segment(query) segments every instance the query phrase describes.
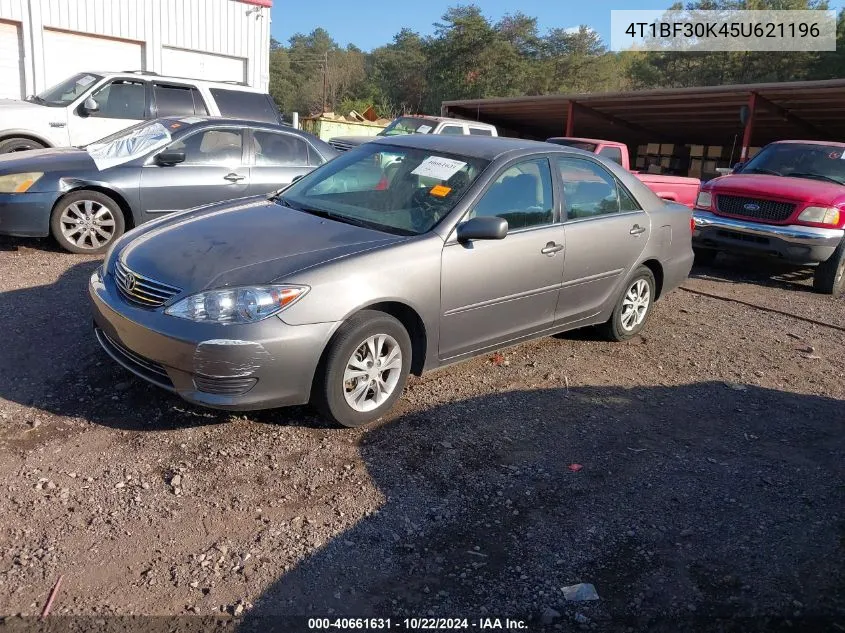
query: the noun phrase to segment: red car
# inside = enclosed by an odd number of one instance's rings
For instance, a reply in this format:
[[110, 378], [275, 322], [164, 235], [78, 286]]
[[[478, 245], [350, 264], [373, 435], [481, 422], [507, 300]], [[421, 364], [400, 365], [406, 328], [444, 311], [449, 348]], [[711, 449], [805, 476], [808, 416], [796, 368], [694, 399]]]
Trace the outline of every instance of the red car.
[[702, 184], [693, 214], [695, 225], [693, 243], [698, 263], [710, 263], [720, 251], [772, 256], [790, 264], [815, 266], [814, 289], [818, 292], [840, 297], [845, 288], [845, 143], [806, 141], [779, 141], [766, 146], [750, 161], [737, 165], [732, 173]]

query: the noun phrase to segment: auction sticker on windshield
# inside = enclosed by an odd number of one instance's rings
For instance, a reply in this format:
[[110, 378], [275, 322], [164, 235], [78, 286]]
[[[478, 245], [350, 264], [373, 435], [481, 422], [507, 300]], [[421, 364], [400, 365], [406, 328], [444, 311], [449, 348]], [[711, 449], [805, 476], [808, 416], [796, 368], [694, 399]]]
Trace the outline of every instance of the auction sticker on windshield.
[[417, 128], [417, 132], [421, 134], [425, 134], [429, 133], [432, 129], [432, 127], [428, 125], [422, 125]]
[[437, 179], [442, 181], [446, 181], [463, 168], [467, 163], [462, 161], [435, 156], [431, 156], [427, 158], [415, 169], [411, 173], [415, 175]]

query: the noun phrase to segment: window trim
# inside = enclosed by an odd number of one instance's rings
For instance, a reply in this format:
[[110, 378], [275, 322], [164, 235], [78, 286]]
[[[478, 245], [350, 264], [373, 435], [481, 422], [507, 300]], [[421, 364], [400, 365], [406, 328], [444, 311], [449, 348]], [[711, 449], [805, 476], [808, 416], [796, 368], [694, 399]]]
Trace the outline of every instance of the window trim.
[[81, 118], [86, 119], [90, 118], [131, 121], [136, 119], [124, 119], [113, 117], [107, 117], [101, 116], [96, 113], [92, 114], [83, 111], [85, 101], [107, 86], [116, 82], [127, 82], [138, 83], [142, 85], [144, 89], [144, 110], [142, 119], [140, 121], [150, 120], [156, 118], [153, 114], [152, 109], [152, 91], [150, 82], [138, 77], [124, 77], [116, 76], [106, 78], [100, 83], [82, 95], [78, 101], [78, 105], [74, 106], [75, 114]]
[[155, 93], [156, 86], [182, 88], [190, 90], [193, 96], [194, 90], [199, 97], [200, 103], [205, 108], [205, 113], [196, 113], [197, 104], [194, 100], [194, 113], [190, 114], [174, 115], [163, 115], [170, 118], [174, 118], [194, 116], [209, 116], [210, 111], [208, 107], [208, 104], [199, 87], [195, 85], [175, 82], [157, 80], [149, 82], [150, 102], [150, 112], [155, 114], [151, 118], [158, 118], [161, 116], [158, 112], [158, 104]]
[[510, 160], [493, 173], [475, 197], [472, 203], [468, 205], [451, 229], [445, 245], [457, 242], [456, 236], [458, 227], [475, 208], [475, 207], [494, 185], [500, 176], [515, 165], [526, 162], [545, 160], [550, 170], [552, 189], [552, 221], [547, 224], [516, 229], [512, 230], [509, 228], [507, 235], [524, 233], [532, 231], [537, 231], [559, 226], [561, 222], [562, 213], [561, 200], [561, 190], [553, 168], [551, 155], [543, 153], [518, 157]]
[[[571, 155], [568, 153], [560, 152], [555, 155], [554, 162], [558, 164], [558, 168], [554, 170], [555, 178], [559, 185], [560, 189], [560, 216], [562, 224], [573, 224], [588, 221], [592, 221], [646, 213], [637, 199], [630, 191], [619, 179], [619, 178], [598, 161], [587, 157]], [[625, 211], [620, 210], [615, 213], [602, 214], [590, 217], [578, 218], [569, 218], [566, 212], [564, 185], [559, 163], [560, 159], [574, 160], [594, 165], [608, 175], [611, 180], [615, 183], [617, 191], [617, 199], [619, 199], [618, 193], [620, 188], [627, 193], [639, 208], [635, 210]]]

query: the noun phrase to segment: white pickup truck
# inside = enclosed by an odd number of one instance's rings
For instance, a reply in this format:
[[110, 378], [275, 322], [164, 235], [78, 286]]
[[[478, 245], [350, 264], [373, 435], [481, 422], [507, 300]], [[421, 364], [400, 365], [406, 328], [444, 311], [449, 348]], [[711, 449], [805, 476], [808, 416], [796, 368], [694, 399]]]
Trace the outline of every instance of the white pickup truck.
[[474, 135], [487, 136], [498, 136], [496, 127], [490, 124], [467, 120], [423, 115], [412, 115], [397, 118], [375, 136], [345, 136], [332, 138], [327, 142], [339, 151], [346, 151], [377, 138], [401, 135], [414, 134]]

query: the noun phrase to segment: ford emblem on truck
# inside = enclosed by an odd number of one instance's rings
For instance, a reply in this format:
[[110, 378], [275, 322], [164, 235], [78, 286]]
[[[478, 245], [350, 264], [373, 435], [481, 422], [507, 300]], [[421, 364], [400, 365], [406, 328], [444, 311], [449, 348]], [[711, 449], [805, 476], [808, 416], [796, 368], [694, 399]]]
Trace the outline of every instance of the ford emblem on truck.
[[759, 210], [760, 208], [761, 207], [757, 204], [753, 203], [748, 203], [743, 206], [744, 211], [754, 212]]

